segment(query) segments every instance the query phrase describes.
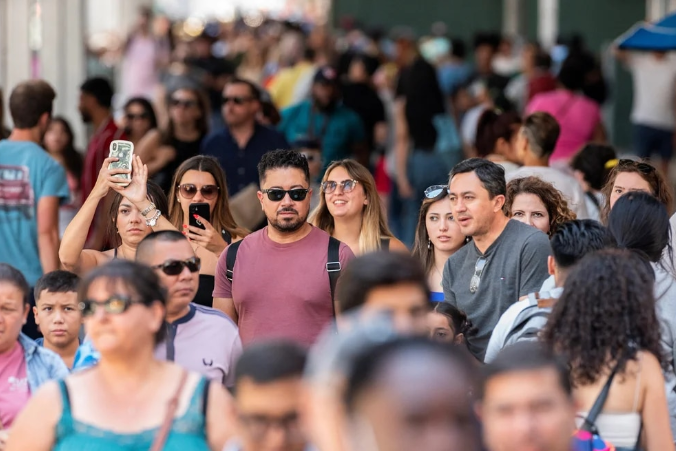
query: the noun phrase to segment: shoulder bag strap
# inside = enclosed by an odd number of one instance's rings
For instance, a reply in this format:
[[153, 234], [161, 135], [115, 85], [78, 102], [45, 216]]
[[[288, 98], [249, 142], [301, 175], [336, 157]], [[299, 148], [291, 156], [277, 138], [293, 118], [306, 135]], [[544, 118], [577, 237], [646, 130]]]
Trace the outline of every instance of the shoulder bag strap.
[[606, 401], [613, 380], [618, 370], [621, 361], [618, 361], [608, 378], [608, 379], [597, 398], [584, 421], [582, 426], [580, 429], [591, 433], [594, 428], [595, 430], [595, 422], [598, 416], [601, 412]]
[[188, 371], [183, 370], [179, 384], [176, 391], [168, 404], [166, 413], [162, 424], [153, 441], [150, 451], [162, 451], [172, 427], [175, 414], [178, 408], [179, 400], [188, 376]]
[[232, 284], [233, 278], [233, 272], [237, 254], [239, 247], [244, 240], [240, 240], [228, 246], [226, 256], [226, 277]]
[[389, 251], [390, 245], [390, 238], [388, 237], [382, 237], [380, 240], [380, 250], [383, 251]]
[[333, 315], [335, 318], [335, 305], [334, 301], [335, 297], [335, 288], [342, 269], [341, 264], [339, 259], [340, 241], [331, 236], [330, 235], [328, 246], [328, 255], [326, 267], [330, 281], [331, 300], [332, 300]]

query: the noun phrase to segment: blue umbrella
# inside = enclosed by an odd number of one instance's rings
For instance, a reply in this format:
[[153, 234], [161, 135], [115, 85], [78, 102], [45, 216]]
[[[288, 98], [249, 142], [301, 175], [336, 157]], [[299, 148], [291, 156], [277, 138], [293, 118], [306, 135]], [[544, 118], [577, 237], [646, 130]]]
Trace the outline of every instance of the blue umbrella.
[[669, 27], [662, 25], [653, 25], [645, 23], [636, 25], [617, 39], [617, 44], [620, 49], [625, 50], [660, 51], [671, 51], [676, 50], [676, 14], [665, 18], [658, 23], [664, 22], [668, 24], [673, 23], [673, 27]]
[[655, 26], [667, 28], [671, 28], [676, 29], [676, 13], [672, 13], [672, 14], [666, 16], [662, 19], [655, 23], [654, 24]]

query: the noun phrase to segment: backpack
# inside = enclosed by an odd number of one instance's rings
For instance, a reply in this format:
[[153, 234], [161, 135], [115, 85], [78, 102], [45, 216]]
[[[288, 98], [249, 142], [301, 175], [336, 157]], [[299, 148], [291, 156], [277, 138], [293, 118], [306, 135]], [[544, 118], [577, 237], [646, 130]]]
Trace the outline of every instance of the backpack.
[[518, 302], [527, 302], [528, 306], [523, 309], [516, 318], [503, 343], [503, 348], [521, 341], [537, 341], [539, 332], [543, 329], [546, 324], [553, 305], [562, 293], [562, 289], [555, 289], [549, 292], [532, 293], [528, 295], [527, 300], [523, 300]]
[[[332, 303], [333, 315], [335, 318], [335, 304], [333, 301], [335, 298], [335, 288], [342, 269], [339, 257], [339, 251], [341, 242], [333, 237], [329, 236], [326, 270], [329, 277], [330, 287]], [[234, 273], [234, 268], [238, 250], [243, 240], [241, 240], [232, 244], [227, 248], [226, 255], [226, 277], [232, 284]]]

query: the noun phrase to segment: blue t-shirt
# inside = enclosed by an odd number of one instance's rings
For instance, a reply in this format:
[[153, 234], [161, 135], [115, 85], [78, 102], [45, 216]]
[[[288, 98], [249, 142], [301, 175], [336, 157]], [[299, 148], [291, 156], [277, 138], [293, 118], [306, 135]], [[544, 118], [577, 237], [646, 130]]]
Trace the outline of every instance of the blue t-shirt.
[[352, 146], [365, 140], [365, 134], [364, 127], [360, 118], [354, 111], [340, 103], [329, 115], [319, 112], [312, 112], [312, 102], [308, 100], [286, 109], [282, 113], [282, 120], [278, 127], [290, 143], [303, 139], [313, 138], [321, 142], [322, 158], [324, 170], [333, 161], [352, 157]]
[[63, 202], [69, 200], [69, 191], [65, 170], [48, 153], [35, 143], [24, 141], [13, 141], [5, 140], [0, 142], [0, 244], [0, 262], [10, 264], [22, 272], [30, 285], [34, 286], [43, 273], [38, 251], [37, 228], [37, 208], [39, 200], [44, 197], [55, 196]]

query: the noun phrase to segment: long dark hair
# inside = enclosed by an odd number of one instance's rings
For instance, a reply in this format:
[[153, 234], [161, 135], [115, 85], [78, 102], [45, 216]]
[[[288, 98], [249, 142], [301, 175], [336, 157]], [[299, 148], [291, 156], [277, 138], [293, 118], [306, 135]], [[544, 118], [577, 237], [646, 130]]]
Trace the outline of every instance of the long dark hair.
[[646, 192], [629, 192], [618, 199], [609, 215], [607, 223], [608, 229], [620, 248], [630, 249], [640, 253], [650, 261], [656, 263], [661, 262], [663, 254], [666, 249], [671, 261], [673, 256], [673, 250], [671, 244], [671, 229], [669, 216], [665, 206], [656, 198]]
[[475, 146], [479, 157], [483, 158], [495, 152], [495, 147], [499, 139], [503, 139], [509, 142], [518, 131], [523, 122], [517, 112], [501, 112], [491, 109], [485, 111], [479, 118], [475, 140]]
[[148, 119], [150, 123], [150, 129], [155, 129], [158, 125], [157, 118], [155, 113], [154, 108], [150, 102], [146, 98], [142, 97], [133, 97], [126, 102], [124, 106], [125, 113], [128, 107], [134, 104], [139, 104], [143, 108], [145, 113], [148, 115]]
[[566, 280], [562, 296], [555, 305], [543, 333], [543, 341], [570, 362], [572, 382], [577, 386], [594, 383], [617, 364], [619, 374], [623, 374], [627, 360], [635, 360], [639, 351], [651, 352], [665, 366], [660, 343], [660, 326], [656, 313], [654, 293], [654, 273], [649, 263], [631, 251], [618, 249], [606, 249], [585, 256], [571, 271]]
[[[196, 99], [201, 115], [196, 121], [194, 125], [202, 138], [208, 133], [209, 127], [209, 114], [210, 108], [208, 99], [205, 93], [200, 90], [190, 87], [181, 87], [171, 92], [167, 97], [167, 106], [170, 102], [172, 97], [176, 92], [184, 90], [190, 92]], [[170, 116], [169, 117], [166, 130], [163, 131], [162, 136], [162, 143], [166, 145], [172, 145], [175, 132], [175, 126]]]
[[64, 117], [56, 116], [51, 119], [50, 126], [57, 123], [61, 125], [68, 138], [66, 145], [62, 151], [62, 155], [65, 169], [75, 177], [79, 182], [83, 171], [83, 159], [81, 154], [74, 148], [74, 134], [68, 121]]

